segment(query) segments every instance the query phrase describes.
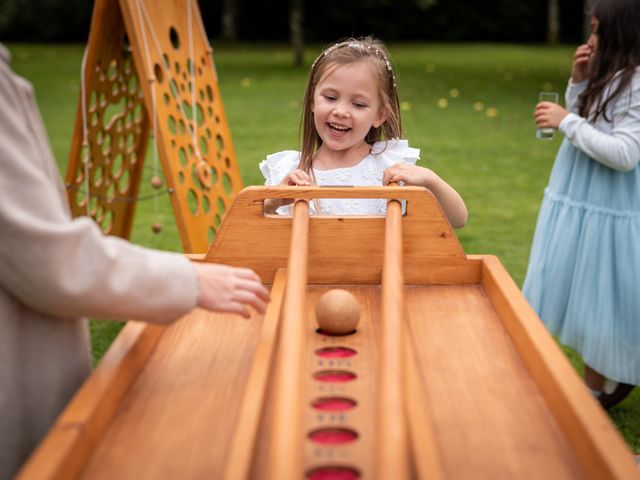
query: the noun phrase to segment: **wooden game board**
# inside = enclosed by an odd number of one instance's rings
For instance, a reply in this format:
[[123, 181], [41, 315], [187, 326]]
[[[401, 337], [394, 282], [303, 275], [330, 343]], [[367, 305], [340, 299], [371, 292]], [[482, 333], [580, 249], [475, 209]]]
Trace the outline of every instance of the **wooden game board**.
[[[240, 192], [207, 253], [192, 258], [197, 261], [220, 262], [254, 268], [271, 287], [272, 300], [265, 315], [253, 314], [249, 320], [197, 310], [166, 328], [129, 322], [95, 371], [68, 406], [21, 473], [21, 478], [123, 478], [326, 479], [339, 472], [342, 478], [393, 479], [638, 478], [630, 453], [608, 417], [595, 401], [495, 256], [465, 254], [432, 194], [418, 187], [354, 188], [250, 187]], [[313, 309], [318, 296], [333, 287], [348, 289], [361, 303], [362, 315], [356, 334], [329, 337], [316, 331]], [[308, 217], [308, 199], [334, 197], [389, 198], [387, 217]], [[293, 218], [263, 215], [264, 198], [296, 198]], [[406, 214], [402, 213], [398, 198], [406, 202]]]

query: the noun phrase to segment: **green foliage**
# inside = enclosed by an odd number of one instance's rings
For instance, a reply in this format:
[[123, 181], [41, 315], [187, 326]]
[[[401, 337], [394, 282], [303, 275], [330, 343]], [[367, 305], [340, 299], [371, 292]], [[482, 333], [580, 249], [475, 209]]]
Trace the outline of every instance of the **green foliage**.
[[9, 38], [13, 40], [50, 40], [54, 39], [60, 41], [85, 39], [87, 37], [93, 2], [85, 0], [3, 0], [0, 4], [0, 38]]
[[[403, 124], [410, 144], [422, 150], [420, 164], [433, 169], [461, 192], [471, 213], [468, 225], [457, 231], [466, 253], [496, 254], [519, 286], [523, 281], [538, 210], [561, 135], [550, 141], [536, 140], [532, 115], [539, 90], [564, 91], [574, 48], [486, 44], [390, 44], [389, 48], [396, 68], [403, 111]], [[264, 183], [257, 164], [268, 154], [285, 149], [297, 149], [300, 110], [310, 62], [320, 52], [320, 45], [307, 49], [305, 69], [291, 67], [292, 52], [285, 46], [242, 46], [214, 45], [222, 98], [245, 185]], [[12, 45], [14, 69], [32, 81], [60, 168], [64, 173], [79, 92], [79, 73], [83, 47]], [[153, 201], [139, 202], [131, 241], [155, 248], [180, 251], [180, 244], [170, 205], [166, 197], [161, 197], [156, 211]], [[630, 398], [611, 411], [611, 416], [633, 450], [640, 450], [640, 393], [636, 391]], [[121, 324], [93, 321], [92, 328], [95, 355], [97, 360], [119, 329]], [[140, 196], [154, 192], [148, 182], [152, 173], [151, 162], [148, 157]], [[160, 235], [154, 235], [149, 228], [159, 215], [164, 228]], [[578, 371], [583, 368], [579, 356], [564, 349]]]

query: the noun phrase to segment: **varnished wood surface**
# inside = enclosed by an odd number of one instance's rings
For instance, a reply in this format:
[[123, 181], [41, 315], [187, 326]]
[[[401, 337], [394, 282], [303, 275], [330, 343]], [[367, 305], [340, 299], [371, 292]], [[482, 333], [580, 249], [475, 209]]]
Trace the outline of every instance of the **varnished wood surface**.
[[[415, 357], [419, 382], [409, 413], [417, 411], [429, 421], [423, 438], [438, 449], [432, 453], [446, 478], [585, 478], [590, 477], [524, 363], [481, 286], [409, 286], [404, 289], [408, 309], [407, 328]], [[223, 473], [239, 420], [240, 405], [261, 329], [259, 316], [246, 320], [199, 311], [167, 329], [117, 411], [84, 470], [83, 478], [158, 478], [177, 475], [183, 478], [216, 478]], [[357, 334], [336, 337], [317, 334], [312, 309], [318, 297], [332, 286], [308, 286], [305, 335], [307, 344], [304, 377], [303, 425], [300, 440], [303, 449], [302, 472], [327, 464], [345, 465], [359, 470], [365, 478], [375, 478], [376, 396], [384, 387], [376, 379], [381, 360], [378, 348], [381, 332], [381, 286], [341, 286], [352, 292], [364, 308]], [[314, 444], [307, 434], [320, 426], [340, 426], [352, 428], [360, 435], [355, 443], [332, 447]], [[316, 411], [310, 405], [314, 398], [334, 394], [352, 397], [359, 403], [356, 408], [339, 416]], [[252, 478], [266, 478], [263, 464], [273, 430], [260, 427], [252, 460]], [[313, 379], [313, 372], [323, 369], [346, 369], [359, 375], [356, 381], [344, 384], [323, 384]], [[314, 353], [318, 347], [341, 344], [357, 350], [357, 356], [342, 360], [322, 360]], [[273, 388], [266, 391], [265, 414], [272, 403]]]
[[[131, 201], [138, 195], [144, 167], [154, 168], [144, 163], [147, 140], [153, 133], [159, 162], [158, 177], [164, 176], [163, 188], [172, 203], [183, 248], [188, 252], [204, 252], [236, 195], [243, 186], [220, 92], [212, 54], [196, 0], [96, 0], [83, 72], [84, 80], [75, 125], [66, 177], [69, 201], [74, 215], [91, 215], [106, 233], [126, 238], [130, 235], [136, 203]], [[86, 202], [88, 187], [90, 200], [88, 210]]]
[[198, 310], [168, 328], [121, 405], [82, 474], [85, 479], [97, 479], [217, 478], [222, 476], [245, 385], [252, 365], [253, 353], [259, 337], [261, 317], [255, 316], [247, 320], [233, 315], [213, 314]]
[[556, 420], [550, 412], [544, 399], [481, 287], [476, 286], [408, 287], [405, 292], [408, 304], [410, 337], [417, 355], [425, 395], [424, 409], [430, 415], [439, 447], [439, 454], [446, 478], [524, 479], [529, 478], [585, 478], [586, 474]]
[[[403, 269], [406, 283], [478, 283], [480, 278], [479, 263], [468, 261], [459, 243], [433, 195], [423, 188], [415, 187], [374, 188], [362, 187], [247, 187], [239, 195], [205, 257], [206, 261], [227, 263], [254, 268], [265, 282], [271, 283], [276, 268], [286, 267], [289, 252], [288, 247], [292, 221], [291, 217], [265, 216], [263, 212], [263, 199], [296, 196], [300, 198], [396, 198], [406, 200], [407, 210], [403, 218]], [[309, 234], [309, 283], [345, 284], [364, 283], [381, 285], [385, 217], [381, 216], [314, 216], [310, 219]]]
[[550, 411], [558, 421], [578, 458], [593, 479], [610, 478], [638, 478], [640, 474], [634, 464], [630, 461], [628, 448], [615, 427], [590, 393], [585, 394], [585, 386], [557, 344], [548, 333], [543, 325], [497, 258], [493, 256], [483, 256], [483, 289], [518, 351], [519, 356], [527, 366], [540, 392], [546, 400]]
[[378, 389], [376, 417], [376, 478], [409, 477], [409, 465], [408, 436], [404, 389], [403, 353], [405, 329], [405, 303], [403, 295], [403, 241], [402, 206], [398, 200], [390, 200], [387, 205], [382, 281], [382, 331], [379, 341], [381, 353], [381, 362], [378, 369], [378, 385], [385, 387]]
[[301, 419], [303, 392], [302, 381], [304, 369], [305, 335], [304, 317], [306, 313], [307, 299], [307, 276], [309, 233], [309, 206], [306, 200], [297, 200], [294, 206], [293, 225], [289, 244], [290, 250], [279, 335], [273, 378], [275, 384], [273, 401], [274, 411], [269, 447], [268, 478], [277, 478], [283, 480], [297, 480], [300, 474], [302, 446], [300, 439], [303, 424]]
[[[293, 476], [303, 476], [315, 468], [332, 465], [355, 469], [366, 479], [380, 478], [376, 449], [383, 431], [378, 422], [381, 391], [400, 389], [401, 402], [390, 403], [390, 418], [402, 407], [406, 416], [410, 478], [458, 478], [628, 479], [640, 477], [623, 440], [599, 407], [497, 259], [491, 256], [465, 256], [432, 196], [420, 188], [359, 189], [356, 196], [407, 199], [408, 210], [394, 231], [402, 231], [402, 261], [391, 261], [395, 288], [382, 290], [382, 259], [361, 256], [361, 252], [380, 254], [385, 244], [399, 258], [398, 235], [384, 241], [384, 218], [306, 218], [304, 226], [291, 228], [291, 219], [263, 217], [262, 200], [272, 195], [295, 196], [294, 189], [249, 189], [239, 194], [239, 218], [233, 211], [207, 254], [193, 259], [228, 263], [244, 254], [260, 268], [279, 278], [272, 289], [273, 301], [266, 316], [254, 314], [249, 320], [197, 310], [166, 329], [139, 325], [135, 331], [127, 327], [109, 351], [26, 466], [22, 478], [86, 478], [217, 478], [237, 467], [252, 479], [270, 478], [272, 456], [293, 466]], [[364, 306], [358, 332], [341, 338], [317, 334], [313, 310], [317, 298], [332, 286], [350, 290]], [[274, 421], [283, 402], [277, 400], [276, 373], [288, 362], [297, 363], [289, 375], [296, 403], [288, 412], [299, 419]], [[311, 440], [310, 435], [317, 427], [351, 427], [358, 440], [331, 447]], [[340, 393], [354, 398], [357, 407], [342, 414], [319, 412], [310, 406], [315, 397]], [[334, 384], [319, 383], [313, 372], [336, 368], [357, 373], [356, 381]], [[354, 358], [331, 360], [319, 359], [315, 352], [322, 345], [347, 345], [358, 352]], [[402, 385], [379, 375], [390, 359], [381, 346], [388, 341], [396, 346], [390, 364], [401, 358]], [[285, 289], [293, 292], [288, 309], [289, 327], [275, 326]], [[393, 317], [403, 317], [402, 326], [408, 336], [385, 329], [382, 312], [389, 308]], [[320, 190], [302, 189], [301, 198], [349, 195], [350, 188]], [[274, 449], [282, 429], [297, 423], [293, 429], [295, 448]], [[345, 262], [338, 268], [322, 255], [334, 255]], [[240, 238], [243, 227], [247, 244], [229, 242]], [[276, 273], [291, 259], [287, 273]], [[308, 249], [303, 233], [309, 227]], [[400, 287], [403, 273], [408, 286]], [[248, 442], [256, 448], [238, 448]]]

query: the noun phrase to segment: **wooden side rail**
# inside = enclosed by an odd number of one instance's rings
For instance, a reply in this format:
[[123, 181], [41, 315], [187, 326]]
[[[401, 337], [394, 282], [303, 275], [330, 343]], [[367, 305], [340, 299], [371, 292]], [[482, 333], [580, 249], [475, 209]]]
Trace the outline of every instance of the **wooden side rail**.
[[307, 200], [295, 201], [285, 295], [280, 330], [275, 374], [274, 409], [272, 422], [270, 447], [271, 451], [268, 468], [269, 473], [268, 478], [283, 480], [296, 480], [301, 479], [303, 442], [302, 431], [302, 408], [303, 400], [302, 381], [304, 369], [307, 273], [309, 230], [309, 208]]
[[376, 418], [377, 429], [376, 466], [376, 474], [378, 479], [409, 478], [409, 456], [405, 406], [403, 395], [403, 359], [404, 311], [402, 261], [403, 246], [402, 229], [402, 204], [396, 200], [389, 200], [387, 207], [385, 229], [384, 254], [382, 280], [382, 320], [381, 349], [379, 368], [379, 399]]
[[163, 326], [151, 325], [130, 321], [120, 333], [96, 369], [75, 395], [43, 441], [19, 473], [18, 479], [56, 479], [65, 480], [78, 477], [124, 398], [151, 354], [154, 350], [164, 330]]

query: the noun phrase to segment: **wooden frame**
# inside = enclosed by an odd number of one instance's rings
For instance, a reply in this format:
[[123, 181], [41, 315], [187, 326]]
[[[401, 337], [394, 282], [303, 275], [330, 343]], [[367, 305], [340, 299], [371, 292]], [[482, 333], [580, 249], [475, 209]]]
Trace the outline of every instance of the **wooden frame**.
[[[359, 478], [560, 478], [627, 479], [640, 477], [625, 444], [603, 410], [599, 407], [496, 257], [488, 255], [466, 256], [432, 194], [417, 187], [376, 188], [252, 187], [241, 191], [207, 254], [191, 256], [196, 261], [213, 261], [253, 267], [271, 284], [272, 301], [266, 313], [244, 321], [233, 316], [196, 311], [165, 329], [130, 322], [21, 472], [19, 478], [153, 478], [164, 475], [192, 478], [313, 478], [323, 468], [343, 469]], [[316, 333], [312, 307], [321, 294], [333, 287], [347, 288], [361, 303], [363, 314], [356, 334], [334, 337]], [[346, 197], [390, 199], [387, 217], [308, 217], [308, 199]], [[293, 219], [263, 214], [263, 200], [273, 198], [296, 198]], [[349, 411], [317, 410], [318, 398], [352, 399]], [[314, 432], [350, 432], [344, 443], [325, 444], [314, 439]], [[326, 358], [319, 355], [342, 347], [357, 353], [352, 357]], [[321, 380], [332, 376], [352, 381], [326, 383]], [[406, 213], [402, 215], [399, 200], [406, 202]]]
[[[89, 215], [99, 224], [105, 233], [129, 238], [142, 178], [148, 139], [155, 134], [154, 140], [165, 182], [155, 194], [167, 193], [171, 200], [184, 252], [202, 252], [209, 245], [234, 197], [243, 186], [219, 89], [212, 53], [195, 0], [96, 0], [82, 74], [82, 85], [66, 177], [68, 198], [74, 215]], [[159, 167], [157, 182], [162, 174]]]

